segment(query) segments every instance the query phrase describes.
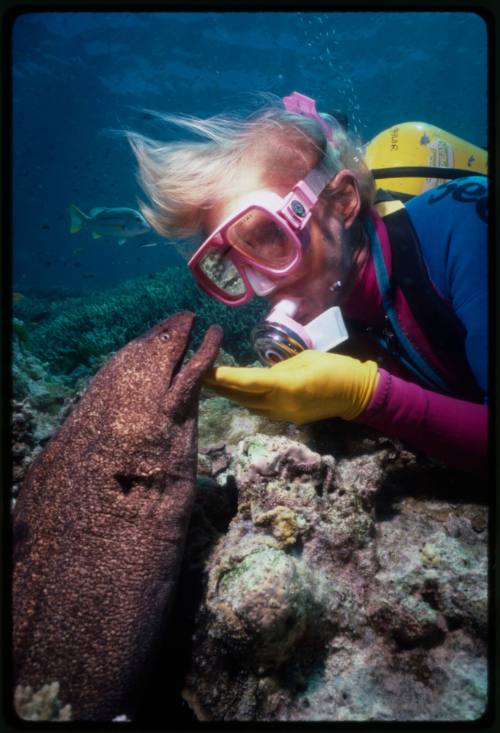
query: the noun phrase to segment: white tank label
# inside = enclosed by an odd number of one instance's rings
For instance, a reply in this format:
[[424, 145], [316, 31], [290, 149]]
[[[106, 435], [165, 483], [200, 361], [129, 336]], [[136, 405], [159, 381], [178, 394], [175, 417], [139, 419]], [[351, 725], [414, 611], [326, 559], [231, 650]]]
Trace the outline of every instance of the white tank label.
[[[437, 139], [428, 145], [429, 157], [428, 162], [429, 166], [440, 167], [453, 167], [454, 163], [454, 153], [452, 145], [441, 139]], [[449, 179], [426, 178], [424, 183], [423, 192], [440, 185]]]

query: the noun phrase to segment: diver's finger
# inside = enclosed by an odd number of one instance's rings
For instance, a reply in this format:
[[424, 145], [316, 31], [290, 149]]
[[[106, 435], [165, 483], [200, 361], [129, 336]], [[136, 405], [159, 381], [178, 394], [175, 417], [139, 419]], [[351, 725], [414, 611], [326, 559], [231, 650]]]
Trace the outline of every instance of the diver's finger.
[[257, 394], [266, 392], [271, 388], [274, 380], [269, 374], [269, 369], [265, 368], [243, 367], [233, 367], [221, 366], [209, 371], [204, 382], [209, 386], [217, 385], [236, 388], [240, 390]]

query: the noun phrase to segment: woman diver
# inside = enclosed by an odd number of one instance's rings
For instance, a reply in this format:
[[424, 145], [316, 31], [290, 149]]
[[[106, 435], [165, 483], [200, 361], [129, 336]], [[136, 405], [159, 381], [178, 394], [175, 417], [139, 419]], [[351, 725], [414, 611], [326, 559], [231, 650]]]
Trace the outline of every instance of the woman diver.
[[[187, 238], [202, 234], [204, 240], [187, 263], [199, 285], [209, 294], [231, 307], [245, 303], [255, 294], [269, 301], [271, 312], [252, 332], [254, 347], [266, 368], [215, 367], [207, 381], [210, 388], [261, 415], [300, 424], [336, 416], [368, 425], [461, 469], [482, 473], [486, 472], [488, 442], [487, 177], [475, 174], [434, 186], [412, 198], [393, 196], [377, 188], [362, 151], [335, 117], [317, 112], [315, 101], [296, 92], [247, 119], [166, 117], [206, 139], [161, 145], [134, 133], [129, 138], [139, 163], [141, 183], [153, 204], [141, 208], [147, 220], [162, 236]], [[424, 132], [419, 144], [426, 145], [431, 138]]]

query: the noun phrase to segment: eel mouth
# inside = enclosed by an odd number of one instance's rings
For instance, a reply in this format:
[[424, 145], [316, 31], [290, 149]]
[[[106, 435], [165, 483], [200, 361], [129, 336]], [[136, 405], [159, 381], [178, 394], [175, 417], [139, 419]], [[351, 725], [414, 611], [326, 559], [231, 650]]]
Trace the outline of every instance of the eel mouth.
[[160, 325], [160, 337], [164, 337], [168, 341], [172, 342], [173, 356], [174, 362], [169, 381], [169, 388], [171, 387], [176, 377], [182, 370], [187, 360], [186, 358], [189, 350], [192, 339], [195, 316], [193, 313], [187, 311], [176, 314]]
[[183, 346], [182, 350], [174, 365], [171, 376], [170, 381], [170, 387], [174, 381], [177, 376], [182, 370], [185, 365], [189, 360], [187, 356], [192, 338], [192, 325], [191, 325]]
[[[186, 371], [186, 388], [194, 388], [197, 384], [202, 382], [205, 374], [215, 359], [221, 344], [223, 333], [219, 325], [213, 324], [208, 328], [199, 344], [192, 345], [193, 327], [195, 319], [195, 314], [185, 310], [166, 319], [152, 328], [143, 338], [156, 340], [155, 354], [158, 360], [157, 367], [162, 373], [162, 383], [167, 390], [171, 389], [179, 377]], [[165, 342], [161, 347], [159, 342]]]

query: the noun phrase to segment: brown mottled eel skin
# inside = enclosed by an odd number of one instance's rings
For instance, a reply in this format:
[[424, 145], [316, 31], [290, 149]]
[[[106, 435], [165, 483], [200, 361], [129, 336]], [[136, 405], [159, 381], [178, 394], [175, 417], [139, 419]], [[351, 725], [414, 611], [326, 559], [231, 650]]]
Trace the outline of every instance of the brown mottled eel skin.
[[23, 483], [14, 511], [13, 628], [15, 684], [30, 685], [35, 691], [47, 682], [59, 681], [61, 704], [71, 704], [73, 720], [108, 720], [124, 711], [163, 630], [179, 569], [195, 491], [197, 452], [197, 411], [200, 386], [220, 347], [222, 329], [212, 325], [197, 352], [179, 373], [175, 373], [186, 350], [194, 316], [190, 313], [176, 314], [125, 346], [97, 373], [83, 397], [32, 466]]

